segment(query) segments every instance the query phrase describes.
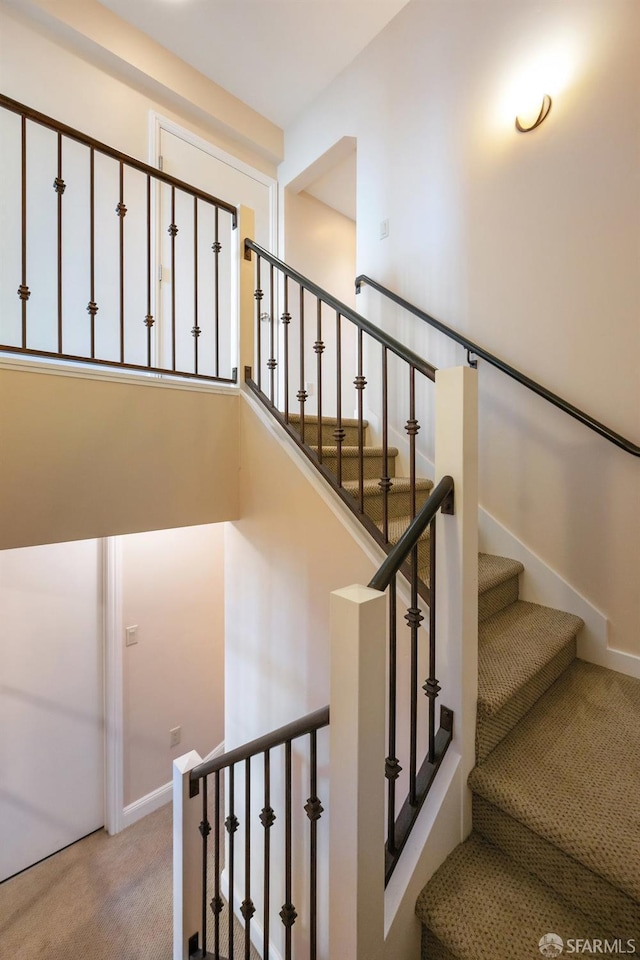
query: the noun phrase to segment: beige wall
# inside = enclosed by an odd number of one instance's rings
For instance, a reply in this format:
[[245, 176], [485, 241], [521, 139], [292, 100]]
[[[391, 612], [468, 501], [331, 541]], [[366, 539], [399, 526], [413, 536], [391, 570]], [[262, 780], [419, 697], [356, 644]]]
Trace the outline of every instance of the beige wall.
[[[358, 137], [358, 270], [371, 275], [638, 443], [640, 324], [640, 181], [637, 162], [640, 145], [639, 89], [640, 6], [627, 0], [512, 3], [492, 0], [447, 3], [413, 0], [286, 134], [286, 158], [278, 173], [286, 186], [345, 134]], [[611, 620], [610, 645], [640, 654], [640, 487], [638, 462], [480, 363], [480, 495], [482, 505]], [[358, 308], [440, 367], [456, 365], [465, 355], [416, 320], [382, 308], [380, 297], [370, 290], [358, 299]], [[553, 96], [552, 112], [541, 128], [526, 136], [513, 130], [521, 74], [535, 66], [541, 90]], [[389, 218], [389, 239], [379, 240], [379, 221]], [[428, 422], [432, 410], [422, 407], [420, 417]]]
[[0, 369], [0, 449], [3, 455], [0, 476], [0, 548], [88, 538], [221, 521], [238, 517], [237, 393], [227, 394], [53, 374]]
[[[126, 626], [138, 626], [138, 643], [124, 648], [124, 801], [125, 807], [171, 781], [172, 760], [194, 748], [204, 757], [224, 740], [224, 524], [217, 524], [131, 535], [122, 538], [122, 583], [123, 637]], [[181, 726], [181, 743], [170, 749], [169, 730]]]

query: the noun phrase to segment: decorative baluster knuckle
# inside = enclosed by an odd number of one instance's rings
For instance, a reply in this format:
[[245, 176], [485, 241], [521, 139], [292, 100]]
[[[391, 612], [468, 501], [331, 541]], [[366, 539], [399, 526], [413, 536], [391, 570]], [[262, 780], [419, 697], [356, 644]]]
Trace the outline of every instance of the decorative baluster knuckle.
[[210, 902], [210, 906], [214, 916], [218, 915], [222, 912], [224, 905], [223, 901], [219, 896], [215, 896]]
[[147, 328], [149, 328], [153, 327], [154, 323], [154, 319], [152, 315], [148, 314], [144, 319], [144, 323]]
[[97, 303], [94, 301], [90, 301], [87, 306], [87, 312], [93, 317], [96, 315], [99, 309]]
[[304, 403], [308, 397], [308, 393], [304, 390], [299, 390], [296, 395], [298, 400], [300, 403]]
[[273, 358], [271, 358], [267, 360], [267, 367], [269, 370], [273, 370], [277, 368], [277, 360]]
[[225, 821], [225, 827], [227, 831], [230, 835], [235, 833], [239, 826], [239, 822], [236, 816], [232, 815], [227, 817]]
[[121, 200], [117, 205], [115, 209], [116, 213], [117, 213], [118, 217], [123, 218], [127, 215], [127, 207]]
[[259, 818], [264, 828], [267, 829], [271, 828], [276, 819], [275, 811], [269, 806], [265, 806], [262, 810], [260, 814]]
[[168, 232], [171, 237], [174, 238], [176, 237], [179, 231], [179, 229], [175, 223], [171, 223], [169, 227], [168, 228]]
[[378, 485], [383, 492], [386, 490], [390, 490], [393, 485], [393, 481], [390, 477], [384, 476], [378, 481]]
[[255, 906], [251, 898], [247, 898], [241, 903], [240, 911], [243, 917], [246, 921], [250, 920], [254, 915], [256, 911]]
[[363, 375], [359, 375], [355, 377], [353, 382], [356, 390], [363, 391], [367, 384], [366, 378]]
[[399, 777], [402, 767], [396, 757], [387, 757], [385, 761], [385, 776], [389, 781], [394, 781]]
[[260, 301], [264, 298], [264, 293], [262, 289], [258, 288], [259, 289], [256, 289], [254, 293], [254, 297], [256, 301]]
[[424, 619], [421, 609], [417, 607], [409, 607], [404, 617], [410, 628], [418, 628]]
[[308, 798], [304, 808], [310, 821], [315, 821], [319, 820], [324, 810], [318, 797], [315, 796]]
[[219, 254], [222, 248], [222, 244], [218, 241], [217, 241], [212, 244], [211, 250], [216, 254]]
[[196, 325], [191, 329], [191, 333], [194, 338], [198, 338], [199, 337], [201, 333], [201, 328]]
[[289, 928], [293, 926], [298, 915], [293, 904], [289, 903], [285, 903], [280, 911], [279, 915], [285, 927]]
[[211, 832], [211, 826], [208, 820], [202, 820], [199, 826], [199, 830], [202, 837], [208, 837]]
[[287, 325], [291, 323], [291, 321], [292, 317], [290, 313], [286, 312], [284, 312], [281, 316], [281, 320], [282, 324]]
[[30, 290], [27, 285], [21, 284], [17, 291], [19, 297], [21, 301], [28, 301], [30, 297]]
[[66, 184], [64, 180], [58, 177], [57, 176], [53, 183], [53, 188], [58, 195], [63, 195], [66, 188]]
[[420, 425], [417, 420], [412, 418], [407, 420], [405, 427], [406, 432], [410, 436], [416, 436], [420, 429]]
[[313, 348], [315, 353], [319, 355], [323, 353], [325, 349], [325, 343], [321, 340], [315, 340]]
[[424, 684], [422, 688], [425, 692], [425, 694], [430, 700], [436, 699], [441, 689], [441, 688], [436, 678], [429, 678]]
[[332, 435], [337, 444], [341, 443], [345, 440], [346, 436], [346, 431], [342, 428], [335, 427]]

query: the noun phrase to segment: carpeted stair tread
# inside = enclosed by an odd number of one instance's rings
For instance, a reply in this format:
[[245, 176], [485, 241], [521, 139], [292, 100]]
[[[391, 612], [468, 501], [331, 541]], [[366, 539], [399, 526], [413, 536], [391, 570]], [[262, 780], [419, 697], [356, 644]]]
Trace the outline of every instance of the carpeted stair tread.
[[[410, 516], [396, 518], [389, 518], [388, 523], [388, 538], [390, 543], [396, 544], [408, 527], [411, 521]], [[418, 542], [423, 543], [429, 540], [429, 528], [427, 527], [420, 537]], [[375, 520], [376, 524], [383, 531], [383, 524], [382, 520]]]
[[577, 616], [529, 602], [519, 600], [480, 624], [478, 634], [478, 716], [494, 716], [513, 696], [554, 658], [576, 635], [584, 622]]
[[518, 561], [492, 554], [478, 553], [478, 592], [481, 594], [522, 573], [524, 569], [523, 565]]
[[[341, 425], [345, 427], [359, 427], [359, 419], [342, 417], [341, 420]], [[336, 417], [326, 416], [322, 416], [322, 424], [330, 426], [335, 426], [338, 422]], [[305, 415], [305, 424], [318, 425], [318, 419], [317, 415]], [[293, 424], [297, 424], [301, 422], [301, 418], [299, 414], [289, 413], [288, 418], [289, 422]], [[368, 427], [368, 421], [363, 419], [362, 424], [365, 429]]]
[[[466, 842], [458, 846], [437, 871], [419, 896], [416, 906], [416, 915], [451, 955], [459, 960], [529, 960], [540, 955], [538, 944], [543, 935], [552, 932], [566, 940], [570, 938], [614, 937], [616, 932], [597, 929], [593, 921], [561, 900], [558, 895], [489, 843], [473, 834]], [[423, 952], [423, 960], [430, 960], [429, 953]]]
[[[384, 453], [383, 447], [364, 446], [362, 450], [363, 459], [382, 457]], [[346, 445], [342, 445], [341, 454], [343, 458], [359, 458], [360, 452], [359, 446]], [[338, 447], [335, 445], [323, 444], [322, 449], [323, 456], [337, 458], [338, 454]], [[388, 447], [387, 451], [387, 455], [390, 461], [398, 455], [398, 449], [394, 447]], [[310, 449], [318, 454], [319, 447], [311, 444]]]
[[[411, 489], [410, 478], [394, 477], [389, 492], [390, 495], [402, 493], [409, 493]], [[365, 479], [363, 483], [363, 488], [364, 496], [381, 495], [380, 478]], [[360, 489], [358, 480], [343, 482], [342, 486], [348, 492], [357, 498]], [[433, 487], [433, 482], [429, 479], [416, 479], [415, 486], [417, 491], [430, 491]]]
[[[472, 771], [468, 782], [473, 791], [640, 903], [640, 680], [576, 659], [483, 763]], [[621, 797], [621, 773], [624, 777], [624, 802]]]

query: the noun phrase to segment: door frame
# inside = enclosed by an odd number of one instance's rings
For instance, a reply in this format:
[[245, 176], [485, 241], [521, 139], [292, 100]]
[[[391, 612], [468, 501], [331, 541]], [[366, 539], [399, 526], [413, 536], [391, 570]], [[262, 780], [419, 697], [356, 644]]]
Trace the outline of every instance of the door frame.
[[102, 574], [104, 677], [104, 737], [105, 783], [104, 814], [106, 831], [113, 836], [124, 828], [124, 740], [122, 618], [122, 545], [120, 536], [114, 536], [101, 539]]

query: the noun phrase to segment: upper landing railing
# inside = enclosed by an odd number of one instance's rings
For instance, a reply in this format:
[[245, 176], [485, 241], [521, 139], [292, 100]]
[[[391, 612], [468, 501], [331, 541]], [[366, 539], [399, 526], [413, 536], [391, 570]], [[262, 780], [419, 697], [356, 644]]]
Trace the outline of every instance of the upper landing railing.
[[0, 252], [4, 267], [0, 284], [0, 351], [28, 357], [88, 363], [143, 372], [234, 383], [236, 378], [231, 321], [231, 232], [237, 225], [236, 207], [0, 94], [0, 132], [3, 144], [2, 208]]
[[383, 285], [362, 273], [355, 279], [356, 293], [360, 293], [363, 284], [370, 286], [398, 305], [459, 344], [466, 349], [470, 365], [477, 366], [477, 358], [481, 358], [584, 425], [610, 442], [634, 456], [640, 456], [640, 446], [629, 440], [546, 388], [467, 338], [431, 316]]

